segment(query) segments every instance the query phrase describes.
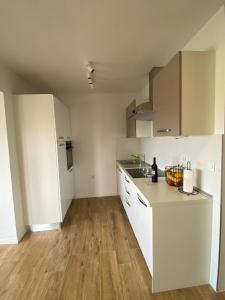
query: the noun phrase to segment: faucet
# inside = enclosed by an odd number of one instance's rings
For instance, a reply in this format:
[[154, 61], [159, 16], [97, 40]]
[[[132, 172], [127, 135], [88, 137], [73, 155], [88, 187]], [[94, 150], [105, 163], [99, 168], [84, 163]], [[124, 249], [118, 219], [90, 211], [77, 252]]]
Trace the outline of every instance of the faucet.
[[139, 164], [141, 163], [140, 155], [137, 154], [137, 155], [132, 154], [131, 156], [134, 162], [134, 163]]

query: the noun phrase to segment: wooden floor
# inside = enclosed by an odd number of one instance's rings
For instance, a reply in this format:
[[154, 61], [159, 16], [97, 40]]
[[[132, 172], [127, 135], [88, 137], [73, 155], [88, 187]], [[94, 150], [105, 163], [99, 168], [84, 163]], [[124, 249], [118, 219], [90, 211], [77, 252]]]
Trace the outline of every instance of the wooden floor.
[[109, 198], [79, 199], [74, 201], [69, 211], [61, 231], [56, 231], [28, 234], [19, 245], [5, 246], [0, 246], [0, 299], [22, 299], [45, 299], [49, 300], [66, 299], [105, 299], [117, 299], [190, 300], [225, 299], [225, 293], [215, 294], [209, 286], [198, 287], [156, 294], [151, 294], [151, 279], [143, 258], [124, 211], [118, 197], [107, 197]]

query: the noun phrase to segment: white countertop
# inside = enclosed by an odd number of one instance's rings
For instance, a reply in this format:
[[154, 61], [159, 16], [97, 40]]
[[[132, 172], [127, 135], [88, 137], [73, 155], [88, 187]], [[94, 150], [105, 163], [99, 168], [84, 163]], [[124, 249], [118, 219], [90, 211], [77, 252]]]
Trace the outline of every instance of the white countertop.
[[204, 202], [207, 200], [212, 200], [208, 197], [200, 193], [196, 195], [189, 195], [183, 194], [178, 191], [177, 187], [170, 186], [166, 183], [165, 178], [159, 178], [158, 183], [147, 183], [147, 180], [144, 178], [132, 178], [126, 171], [121, 164], [117, 162], [121, 169], [125, 171], [126, 175], [134, 184], [140, 192], [140, 197], [141, 195], [146, 198], [150, 204], [150, 206], [154, 206], [160, 204], [186, 204], [190, 203], [195, 204]]

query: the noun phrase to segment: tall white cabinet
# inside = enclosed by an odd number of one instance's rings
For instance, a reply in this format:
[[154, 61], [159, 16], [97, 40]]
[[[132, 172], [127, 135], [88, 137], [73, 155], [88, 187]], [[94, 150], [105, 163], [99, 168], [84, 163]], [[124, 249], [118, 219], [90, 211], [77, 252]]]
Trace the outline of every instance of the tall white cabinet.
[[24, 199], [24, 204], [26, 219], [26, 223], [33, 231], [58, 228], [63, 220], [74, 196], [73, 173], [73, 167], [68, 170], [67, 165], [66, 142], [71, 140], [71, 128], [68, 108], [54, 96], [50, 94], [38, 95], [19, 95], [15, 96], [15, 113], [17, 132], [17, 139]]

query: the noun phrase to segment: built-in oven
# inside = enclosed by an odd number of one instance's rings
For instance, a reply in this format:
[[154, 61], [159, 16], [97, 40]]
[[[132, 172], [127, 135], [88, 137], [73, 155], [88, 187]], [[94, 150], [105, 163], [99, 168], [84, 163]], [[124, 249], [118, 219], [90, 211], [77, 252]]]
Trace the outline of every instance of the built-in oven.
[[66, 141], [66, 149], [67, 165], [67, 170], [70, 170], [73, 166], [73, 148], [72, 141]]

